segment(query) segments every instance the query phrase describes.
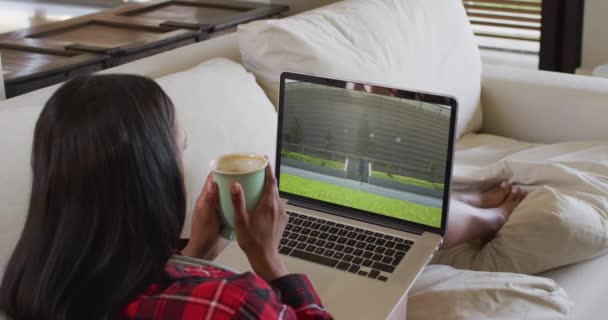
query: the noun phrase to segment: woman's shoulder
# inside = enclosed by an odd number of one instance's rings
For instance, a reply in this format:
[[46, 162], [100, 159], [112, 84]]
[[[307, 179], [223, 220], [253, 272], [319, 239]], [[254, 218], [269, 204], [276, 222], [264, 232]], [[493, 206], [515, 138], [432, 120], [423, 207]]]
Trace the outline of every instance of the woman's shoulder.
[[199, 315], [214, 311], [230, 316], [237, 314], [242, 303], [253, 291], [270, 289], [262, 279], [251, 273], [237, 273], [206, 265], [183, 265], [172, 263], [168, 263], [165, 269], [165, 273], [159, 281], [149, 285], [146, 290], [127, 305], [122, 312], [123, 318], [132, 319], [138, 318], [149, 319], [157, 319], [155, 316], [150, 317], [145, 315], [157, 315], [159, 311], [163, 316], [158, 318], [159, 319], [190, 319], [189, 315]]

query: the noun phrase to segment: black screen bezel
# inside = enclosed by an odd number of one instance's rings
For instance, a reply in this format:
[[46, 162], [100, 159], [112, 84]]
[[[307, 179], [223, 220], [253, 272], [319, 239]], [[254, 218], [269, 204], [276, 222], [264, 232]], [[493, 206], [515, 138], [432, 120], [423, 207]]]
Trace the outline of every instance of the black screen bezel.
[[418, 91], [414, 91], [355, 81], [336, 79], [291, 72], [283, 72], [280, 77], [279, 103], [278, 114], [276, 159], [275, 168], [275, 175], [280, 188], [280, 173], [282, 142], [283, 112], [284, 106], [284, 92], [286, 80], [292, 80], [324, 85], [350, 90], [345, 88], [345, 83], [351, 83], [377, 86], [395, 90], [397, 97], [429, 103], [439, 104], [451, 107], [450, 114], [450, 124], [448, 148], [446, 163], [446, 172], [445, 176], [441, 225], [439, 228], [418, 223], [406, 221], [372, 212], [348, 207], [281, 191], [280, 192], [281, 197], [291, 201], [310, 204], [314, 207], [321, 208], [327, 208], [326, 213], [337, 213], [341, 216], [350, 216], [355, 219], [359, 219], [356, 215], [364, 215], [366, 221], [386, 226], [398, 225], [408, 229], [413, 228], [439, 234], [444, 237], [446, 231], [449, 208], [449, 198], [454, 152], [454, 144], [458, 110], [458, 103], [455, 97]]

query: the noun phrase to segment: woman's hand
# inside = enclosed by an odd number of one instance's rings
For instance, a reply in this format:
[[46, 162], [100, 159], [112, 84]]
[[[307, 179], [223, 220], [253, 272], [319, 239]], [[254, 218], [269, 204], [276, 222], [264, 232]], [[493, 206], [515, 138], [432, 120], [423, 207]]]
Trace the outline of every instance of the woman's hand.
[[265, 184], [262, 196], [254, 212], [247, 212], [243, 189], [238, 183], [231, 185], [231, 195], [234, 208], [236, 234], [238, 243], [247, 256], [254, 271], [264, 280], [269, 281], [288, 274], [287, 268], [279, 257], [278, 248], [288, 217], [280, 200], [276, 179], [272, 173], [270, 165], [266, 168]]
[[192, 218], [191, 233], [191, 237], [187, 245], [182, 251], [183, 255], [206, 260], [213, 260], [224, 249], [229, 241], [220, 236], [221, 225], [221, 221], [216, 209], [217, 209], [219, 196], [218, 189], [210, 174], [207, 178], [203, 190], [197, 199]]

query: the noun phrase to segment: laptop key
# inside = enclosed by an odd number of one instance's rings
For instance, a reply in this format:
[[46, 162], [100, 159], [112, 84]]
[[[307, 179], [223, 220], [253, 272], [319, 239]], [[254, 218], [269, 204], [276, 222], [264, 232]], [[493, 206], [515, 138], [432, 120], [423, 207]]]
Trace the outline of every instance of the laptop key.
[[414, 242], [410, 240], [405, 240], [405, 244], [410, 245], [410, 246], [414, 244]]
[[359, 257], [355, 257], [352, 261], [353, 264], [357, 264], [358, 265], [362, 264], [363, 260], [363, 259]]
[[312, 237], [309, 237], [306, 241], [307, 244], [314, 244], [317, 240], [317, 239], [311, 236]]
[[297, 244], [296, 248], [300, 250], [305, 250], [307, 246], [305, 243], [300, 243], [298, 244]]
[[343, 229], [339, 230], [339, 231], [337, 235], [340, 236], [346, 236], [348, 233], [348, 231], [344, 229]]
[[327, 239], [329, 236], [329, 234], [324, 232], [320, 234], [319, 237], [319, 238], [323, 239]]
[[351, 247], [345, 247], [345, 249], [343, 251], [344, 253], [349, 254], [353, 253], [354, 249]]
[[389, 241], [383, 245], [387, 248], [394, 248], [394, 247], [396, 244], [397, 243], [393, 241]]
[[394, 255], [396, 251], [392, 249], [387, 249], [385, 253], [384, 254], [388, 256], [392, 256]]
[[282, 235], [283, 238], [284, 236], [284, 238], [289, 236], [291, 233], [288, 231], [284, 231]]
[[347, 238], [341, 237], [339, 239], [338, 237], [337, 243], [342, 244], [346, 243], [348, 240]]
[[387, 240], [392, 240], [395, 238], [392, 236], [388, 235], [384, 235], [384, 237], [383, 238]]
[[280, 241], [280, 245], [284, 245], [288, 243], [289, 241], [288, 239], [284, 238], [283, 237]]
[[327, 232], [330, 228], [330, 227], [326, 225], [323, 225], [318, 229], [323, 232]]
[[331, 221], [326, 221], [326, 222], [325, 224], [329, 226], [335, 226], [336, 224], [335, 222]]
[[373, 278], [375, 279], [379, 274], [380, 276], [380, 272], [377, 270], [372, 270], [368, 273], [368, 277]]
[[362, 276], [367, 276], [368, 273], [365, 271], [361, 270], [357, 273]]
[[316, 247], [312, 245], [308, 245], [305, 250], [309, 252], [313, 252], [316, 248]]
[[348, 272], [355, 273], [357, 273], [359, 271], [360, 267], [361, 266], [355, 265], [351, 265], [348, 270]]
[[373, 235], [374, 233], [374, 232], [370, 230], [366, 230], [363, 232], [367, 235]]
[[314, 237], [318, 237], [320, 234], [320, 232], [316, 230], [313, 230], [310, 234], [310, 236]]
[[309, 217], [308, 215], [307, 220], [314, 222], [317, 221], [317, 218], [310, 216]]
[[308, 235], [311, 233], [311, 229], [303, 229], [301, 232], [301, 234]]
[[337, 226], [335, 227], [340, 228], [344, 228], [344, 225], [339, 223], [335, 225]]
[[393, 240], [398, 243], [403, 243], [405, 240], [404, 239], [395, 237]]
[[326, 249], [321, 247], [317, 248], [314, 252], [314, 253], [319, 255], [323, 255], [323, 253], [324, 253]]
[[349, 240], [348, 240], [346, 244], [350, 246], [355, 246], [357, 242], [356, 240], [351, 239]]
[[395, 247], [396, 250], [407, 252], [408, 251], [410, 247], [407, 245], [402, 243], [398, 243]]
[[361, 256], [362, 255], [364, 251], [360, 249], [355, 249], [353, 253], [353, 255], [357, 256]]
[[375, 243], [376, 245], [383, 246], [386, 242], [386, 240], [378, 238], [378, 239]]
[[355, 228], [354, 231], [358, 233], [360, 233], [364, 232], [364, 230], [360, 228]]
[[289, 231], [293, 228], [293, 225], [289, 224], [288, 225], [287, 224], [285, 228], [288, 232]]
[[387, 281], [387, 277], [385, 276], [378, 276], [377, 279], [381, 281]]
[[342, 251], [345, 247], [344, 245], [340, 244], [339, 244], [335, 246], [335, 250], [338, 251]]
[[375, 241], [378, 239], [373, 236], [369, 236], [365, 241], [368, 243], [372, 244], [376, 242]]
[[310, 228], [314, 230], [318, 230], [321, 226], [321, 224], [317, 223], [313, 223]]
[[335, 253], [335, 251], [331, 250], [326, 250], [324, 254], [324, 255], [328, 257], [332, 257]]
[[367, 238], [367, 236], [363, 234], [359, 234], [356, 238], [356, 240], [363, 241]]
[[383, 234], [378, 232], [374, 233], [374, 236], [377, 237], [382, 238], [383, 236]]
[[344, 228], [345, 229], [350, 231], [355, 229], [354, 228], [353, 226], [346, 225]]
[[386, 248], [382, 247], [377, 247], [375, 251], [376, 253], [383, 254], [386, 250]]
[[363, 258], [368, 259], [372, 257], [373, 255], [373, 253], [368, 251], [365, 251], [362, 256]]
[[293, 240], [292, 240], [286, 245], [293, 248], [297, 246], [298, 244], [299, 243]]
[[375, 262], [372, 266], [373, 269], [377, 269], [384, 272], [392, 273], [395, 269], [395, 267], [390, 265], [385, 264], [380, 262]]
[[325, 242], [327, 241], [321, 239], [317, 240], [316, 245], [319, 246], [323, 246], [327, 243]]
[[325, 244], [325, 248], [332, 249], [335, 247], [335, 243], [331, 242], [328, 242]]
[[336, 235], [330, 235], [328, 239], [330, 241], [334, 242], [338, 240], [338, 236]]
[[381, 254], [375, 254], [372, 258], [372, 260], [377, 261], [381, 261], [383, 257]]
[[292, 233], [289, 235], [289, 239], [290, 239], [294, 240], [298, 238], [300, 236], [296, 233]]
[[347, 237], [351, 239], [353, 239], [357, 237], [358, 235], [358, 233], [352, 231], [348, 233]]
[[376, 246], [372, 244], [368, 244], [365, 249], [369, 251], [374, 251], [376, 248]]
[[348, 254], [344, 256], [342, 260], [347, 262], [351, 262], [354, 258], [352, 255], [348, 255]]
[[304, 235], [300, 235], [297, 240], [301, 242], [305, 242], [308, 238], [308, 237]]
[[342, 261], [341, 261], [337, 264], [336, 268], [342, 270], [348, 270], [348, 269], [350, 266], [350, 264], [346, 262]]
[[381, 261], [383, 262], [381, 263], [390, 264], [392, 262], [393, 258], [388, 256], [384, 256], [384, 257]]
[[363, 249], [365, 248], [367, 244], [365, 242], [359, 241], [361, 242], [356, 242], [358, 243], [354, 246], [359, 249]]
[[313, 254], [308, 252], [295, 249], [291, 252], [290, 256], [317, 263], [327, 266], [334, 268], [337, 265], [339, 261], [338, 260], [326, 257]]
[[312, 223], [311, 221], [306, 221], [302, 223], [302, 227], [308, 228], [309, 227], [313, 224]]
[[341, 252], [336, 252], [333, 257], [336, 259], [342, 259], [344, 256], [345, 255]]
[[288, 247], [282, 247], [279, 251], [279, 253], [286, 255], [289, 255], [293, 249]]
[[405, 255], [401, 252], [397, 252], [394, 257], [394, 259], [391, 263], [391, 265], [396, 266], [399, 264]]
[[293, 222], [294, 225], [298, 225], [298, 226], [302, 224], [303, 222], [303, 220], [299, 219], [295, 219]]
[[303, 228], [301, 226], [297, 226], [296, 224], [292, 230], [292, 232], [297, 232], [297, 233], [301, 232]]
[[363, 260], [365, 261], [361, 264], [365, 267], [370, 267], [373, 263], [373, 261], [369, 260]]
[[339, 228], [335, 227], [333, 227], [329, 229], [329, 232], [333, 234], [337, 233], [339, 230]]

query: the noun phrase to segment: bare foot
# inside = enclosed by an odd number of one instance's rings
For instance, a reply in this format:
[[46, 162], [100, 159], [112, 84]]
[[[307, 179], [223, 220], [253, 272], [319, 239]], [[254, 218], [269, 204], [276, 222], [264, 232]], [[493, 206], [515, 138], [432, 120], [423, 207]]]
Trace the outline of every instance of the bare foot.
[[498, 207], [505, 202], [506, 197], [510, 194], [511, 188], [507, 181], [504, 181], [499, 184], [483, 192], [479, 193], [454, 193], [453, 197], [458, 200], [468, 204], [474, 207], [481, 208], [494, 208]]
[[490, 228], [493, 232], [492, 237], [504, 225], [511, 214], [519, 205], [523, 201], [527, 195], [525, 191], [518, 187], [512, 187], [509, 193], [500, 206], [494, 208], [482, 209], [483, 212], [488, 215], [488, 224]]

